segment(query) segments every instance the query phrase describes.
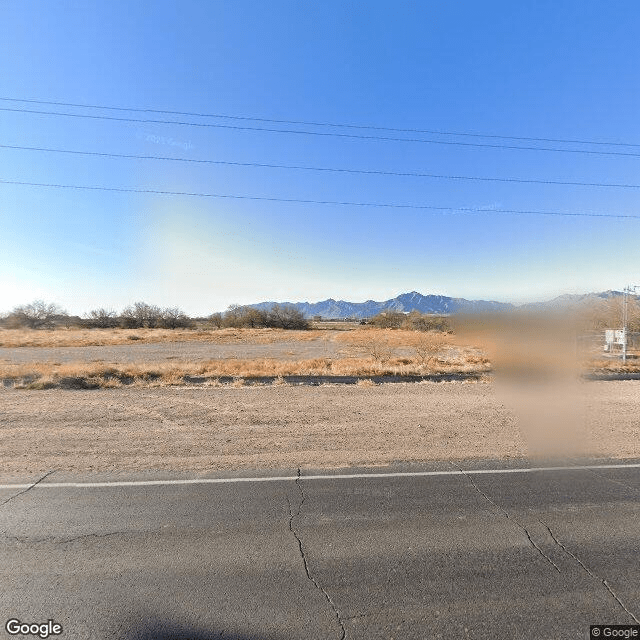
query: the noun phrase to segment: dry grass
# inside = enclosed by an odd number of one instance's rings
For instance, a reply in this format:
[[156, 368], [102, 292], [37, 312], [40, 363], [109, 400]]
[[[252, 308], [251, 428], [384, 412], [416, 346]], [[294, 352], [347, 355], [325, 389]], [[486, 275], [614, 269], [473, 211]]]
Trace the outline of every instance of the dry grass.
[[[125, 385], [162, 386], [191, 384], [197, 379], [213, 385], [220, 378], [230, 379], [235, 386], [242, 386], [250, 379], [266, 378], [278, 385], [286, 384], [285, 376], [351, 376], [363, 378], [379, 376], [416, 376], [459, 373], [486, 374], [492, 367], [486, 354], [475, 348], [453, 343], [453, 336], [439, 332], [422, 332], [357, 326], [347, 331], [322, 330], [290, 331], [275, 329], [169, 330], [157, 329], [127, 330], [64, 330], [44, 331], [10, 330], [0, 331], [0, 346], [80, 346], [185, 341], [203, 341], [220, 344], [274, 344], [287, 341], [332, 340], [346, 346], [337, 358], [323, 357], [304, 359], [257, 358], [251, 359], [230, 358], [199, 361], [181, 361], [111, 365], [101, 362], [0, 364], [0, 379], [7, 386], [36, 389], [64, 387], [73, 388], [110, 388]], [[605, 360], [598, 356], [585, 363], [584, 370], [607, 372], [640, 372], [640, 359], [630, 359], [624, 367], [619, 360]], [[529, 358], [523, 365], [529, 369], [534, 363]]]
[[477, 359], [471, 355], [446, 360], [432, 359], [427, 363], [417, 357], [391, 357], [383, 362], [379, 359], [350, 357], [337, 359], [325, 358], [286, 361], [270, 358], [245, 360], [239, 359], [215, 359], [200, 363], [180, 362], [149, 364], [110, 365], [102, 363], [72, 363], [64, 364], [52, 362], [23, 364], [6, 364], [0, 366], [0, 380], [17, 388], [42, 389], [58, 387], [81, 388], [117, 387], [126, 384], [138, 384], [158, 386], [188, 384], [195, 378], [201, 380], [213, 380], [219, 378], [231, 378], [235, 386], [242, 386], [247, 378], [275, 378], [276, 384], [284, 384], [284, 376], [352, 376], [363, 377], [392, 375], [399, 376], [417, 376], [444, 373], [484, 373], [490, 368], [486, 359]]
[[606, 360], [593, 360], [588, 362], [589, 369], [595, 371], [619, 373], [636, 373], [640, 372], [640, 357], [629, 359], [624, 363], [620, 360], [616, 359]]
[[359, 327], [350, 331], [345, 331], [336, 335], [335, 340], [351, 346], [366, 347], [377, 344], [382, 345], [392, 349], [400, 347], [417, 347], [424, 343], [425, 340], [436, 341], [443, 347], [452, 343], [452, 336], [441, 332], [426, 332], [396, 329], [384, 329], [373, 327]]
[[[436, 356], [390, 357], [383, 360], [373, 357], [318, 358], [302, 360], [281, 360], [273, 358], [249, 359], [215, 359], [203, 362], [144, 363], [113, 365], [102, 363], [73, 363], [63, 364], [54, 362], [0, 365], [0, 379], [6, 386], [23, 389], [76, 388], [83, 389], [120, 387], [124, 385], [153, 386], [169, 386], [197, 383], [218, 384], [220, 378], [227, 379], [232, 386], [244, 386], [248, 380], [263, 379], [277, 385], [287, 384], [285, 378], [289, 376], [355, 377], [365, 379], [358, 383], [363, 386], [373, 384], [368, 378], [382, 376], [423, 376], [443, 374], [482, 374], [491, 371], [491, 365], [486, 357], [473, 353], [462, 353], [456, 357], [451, 356], [444, 358]], [[630, 361], [625, 366], [615, 361], [590, 362], [587, 370], [605, 372], [640, 372], [640, 361]]]
[[390, 348], [418, 346], [428, 336], [438, 336], [443, 345], [450, 342], [450, 336], [442, 333], [384, 329], [352, 325], [348, 328], [325, 327], [304, 331], [273, 329], [217, 329], [213, 328], [187, 329], [67, 329], [61, 328], [49, 330], [11, 329], [0, 329], [0, 347], [57, 347], [80, 346], [105, 346], [123, 344], [177, 342], [208, 342], [216, 344], [270, 344], [289, 341], [308, 341], [326, 337], [347, 345], [365, 347], [377, 342]]
[[173, 342], [209, 342], [215, 344], [269, 344], [287, 341], [306, 341], [318, 339], [327, 333], [321, 330], [300, 331], [276, 329], [178, 329], [174, 330], [164, 329], [66, 329], [62, 328], [51, 330], [0, 329], [0, 347], [58, 347], [81, 346], [103, 346], [125, 344]]
[[359, 325], [350, 325], [349, 328], [326, 327], [303, 331], [276, 329], [236, 329], [232, 328], [220, 329], [211, 328], [189, 329], [69, 329], [60, 328], [51, 330], [0, 329], [0, 346], [9, 348], [30, 347], [106, 346], [127, 344], [177, 342], [208, 342], [214, 344], [272, 344], [280, 342], [310, 341], [323, 338], [331, 339], [349, 346], [368, 348], [378, 345], [383, 348], [392, 350], [396, 348], [420, 346], [425, 340], [436, 341], [443, 346], [451, 343], [451, 336], [438, 332], [424, 332], [363, 327]]

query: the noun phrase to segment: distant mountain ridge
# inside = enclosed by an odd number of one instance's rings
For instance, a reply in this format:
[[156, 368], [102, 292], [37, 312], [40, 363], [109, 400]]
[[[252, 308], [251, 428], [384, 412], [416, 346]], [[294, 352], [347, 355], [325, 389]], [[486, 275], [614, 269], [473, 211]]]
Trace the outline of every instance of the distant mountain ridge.
[[[328, 319], [351, 318], [368, 318], [374, 316], [383, 311], [393, 311], [406, 312], [417, 311], [429, 314], [451, 314], [463, 312], [478, 312], [499, 311], [513, 308], [512, 304], [493, 301], [479, 300], [470, 300], [439, 295], [424, 295], [415, 291], [401, 294], [394, 298], [383, 301], [368, 300], [361, 303], [330, 299], [313, 303], [308, 302], [282, 303], [290, 304], [299, 310], [307, 317], [321, 316]], [[269, 301], [250, 305], [252, 307], [265, 310], [270, 308], [275, 302]]]
[[[406, 312], [417, 311], [428, 314], [448, 315], [462, 313], [503, 311], [517, 308], [515, 304], [486, 300], [472, 300], [432, 294], [426, 295], [415, 291], [401, 294], [394, 298], [383, 301], [368, 300], [362, 303], [330, 299], [313, 303], [307, 302], [285, 303], [279, 304], [290, 304], [298, 309], [308, 318], [319, 316], [328, 319], [353, 318], [359, 319], [372, 317], [383, 311], [393, 311]], [[607, 291], [583, 294], [564, 294], [545, 302], [535, 302], [521, 305], [522, 308], [539, 309], [546, 307], [558, 309], [605, 303], [609, 299], [622, 296], [622, 291]], [[269, 301], [248, 305], [255, 308], [265, 310], [270, 308], [275, 302]]]

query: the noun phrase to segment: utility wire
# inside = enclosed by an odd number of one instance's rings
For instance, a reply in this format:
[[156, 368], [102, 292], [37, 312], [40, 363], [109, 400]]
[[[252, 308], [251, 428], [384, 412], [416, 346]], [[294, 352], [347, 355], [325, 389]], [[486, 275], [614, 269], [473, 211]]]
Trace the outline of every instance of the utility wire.
[[36, 147], [0, 144], [0, 148], [18, 150], [112, 158], [165, 161], [243, 167], [266, 168], [354, 174], [365, 175], [379, 175], [403, 177], [429, 178], [455, 180], [480, 181], [535, 184], [635, 189], [640, 189], [640, 184], [589, 182], [518, 178], [514, 177], [494, 177], [451, 175], [417, 172], [409, 172], [329, 167], [250, 162], [242, 162], [207, 159], [196, 159], [166, 156], [112, 153], [43, 147]]
[[0, 97], [0, 101], [82, 108], [143, 113], [149, 113], [201, 117], [282, 124], [384, 131], [400, 133], [423, 133], [428, 134], [511, 140], [543, 142], [551, 142], [567, 144], [584, 144], [609, 146], [640, 147], [640, 143], [630, 143], [614, 141], [602, 141], [578, 139], [566, 139], [542, 137], [515, 136], [454, 131], [434, 130], [429, 129], [389, 127], [372, 125], [297, 120], [275, 119], [224, 114], [220, 114], [166, 110], [147, 108], [135, 108], [66, 102]]
[[0, 179], [0, 184], [76, 190], [82, 190], [179, 196], [275, 202], [303, 204], [383, 208], [422, 210], [456, 213], [491, 213], [572, 217], [612, 218], [640, 220], [640, 215], [633, 215], [609, 213], [573, 212], [526, 210], [471, 207], [448, 207], [431, 205], [361, 202], [321, 200], [226, 194], [131, 188], [30, 182]]
[[180, 121], [131, 118], [91, 114], [85, 114], [17, 108], [0, 107], [0, 111], [90, 119], [151, 124], [164, 124], [233, 130], [240, 130], [258, 132], [278, 133], [324, 137], [334, 137], [350, 139], [420, 143], [477, 148], [487, 148], [534, 151], [611, 156], [640, 157], [640, 153], [616, 151], [603, 151], [583, 149], [567, 149], [548, 147], [483, 143], [428, 139], [344, 133], [295, 129], [281, 129], [262, 127]]

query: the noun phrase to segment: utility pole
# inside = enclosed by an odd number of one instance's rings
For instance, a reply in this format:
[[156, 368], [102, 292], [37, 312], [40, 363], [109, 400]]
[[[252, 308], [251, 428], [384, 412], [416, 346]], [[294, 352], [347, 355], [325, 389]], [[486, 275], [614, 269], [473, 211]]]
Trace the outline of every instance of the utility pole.
[[633, 294], [640, 289], [640, 285], [629, 285], [623, 289], [623, 351], [622, 358], [624, 364], [627, 360], [628, 327], [628, 301], [629, 295]]

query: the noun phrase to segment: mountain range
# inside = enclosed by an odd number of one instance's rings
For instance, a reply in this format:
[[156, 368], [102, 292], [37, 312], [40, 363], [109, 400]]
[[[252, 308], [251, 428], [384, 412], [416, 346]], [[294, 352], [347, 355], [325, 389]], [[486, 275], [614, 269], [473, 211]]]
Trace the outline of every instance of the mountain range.
[[[439, 295], [424, 295], [415, 291], [401, 294], [394, 298], [383, 301], [368, 300], [362, 303], [330, 299], [314, 303], [306, 302], [288, 303], [300, 310], [307, 317], [321, 316], [328, 319], [347, 318], [369, 318], [383, 311], [390, 311], [409, 312], [414, 310], [429, 314], [451, 314], [463, 312], [482, 312], [506, 310], [512, 308], [511, 304], [492, 301], [478, 300], [469, 300]], [[271, 301], [249, 305], [259, 309], [268, 309], [275, 303]]]
[[[354, 302], [330, 299], [312, 303], [308, 302], [284, 303], [294, 306], [309, 318], [320, 316], [327, 319], [350, 318], [369, 318], [383, 311], [393, 311], [406, 312], [417, 311], [428, 314], [448, 315], [462, 313], [505, 311], [516, 307], [511, 303], [483, 300], [472, 300], [432, 294], [426, 295], [415, 291], [401, 294], [394, 298], [383, 301], [368, 300], [364, 302]], [[532, 303], [523, 306], [533, 308], [548, 306], [556, 308], [595, 303], [601, 303], [613, 297], [622, 296], [622, 291], [606, 291], [597, 293], [563, 295], [546, 302]], [[253, 308], [268, 310], [275, 302], [269, 301], [250, 305]]]

